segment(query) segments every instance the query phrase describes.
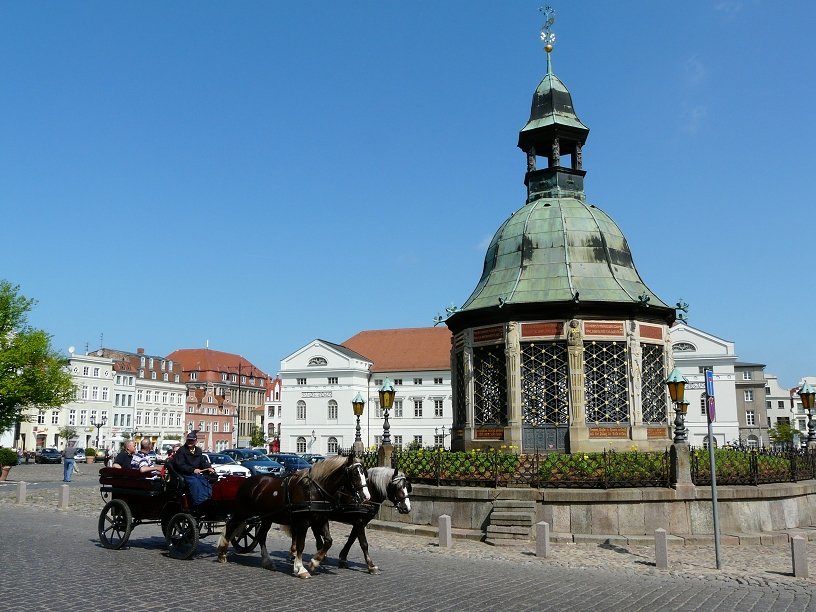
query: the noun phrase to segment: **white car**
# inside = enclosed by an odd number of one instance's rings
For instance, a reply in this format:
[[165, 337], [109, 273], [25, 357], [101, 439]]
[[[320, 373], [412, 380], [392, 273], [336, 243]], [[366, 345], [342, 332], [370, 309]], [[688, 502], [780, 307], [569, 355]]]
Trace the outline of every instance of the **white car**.
[[204, 455], [219, 476], [235, 475], [240, 476], [247, 477], [251, 476], [251, 471], [227, 455], [220, 453], [204, 453]]

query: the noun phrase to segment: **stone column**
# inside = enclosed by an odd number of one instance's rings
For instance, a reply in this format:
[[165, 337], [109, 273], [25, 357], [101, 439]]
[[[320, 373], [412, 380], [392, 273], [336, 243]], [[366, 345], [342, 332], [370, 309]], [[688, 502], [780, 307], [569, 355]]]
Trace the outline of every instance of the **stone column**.
[[569, 433], [570, 439], [570, 451], [574, 452], [581, 447], [581, 442], [588, 440], [588, 433], [586, 425], [585, 398], [584, 352], [582, 326], [581, 321], [574, 319], [568, 322], [567, 330], [568, 350], [570, 413]]
[[694, 499], [695, 495], [695, 486], [692, 481], [690, 470], [690, 449], [686, 443], [672, 443], [670, 450], [670, 465], [672, 486], [676, 489], [676, 495], [678, 499]]
[[463, 444], [465, 448], [469, 448], [474, 436], [474, 431], [473, 427], [474, 421], [474, 387], [473, 364], [473, 333], [471, 328], [464, 331], [463, 362], [463, 370], [465, 379], [464, 384], [465, 409], [466, 421], [463, 425], [464, 433], [464, 439]]
[[629, 376], [630, 422], [631, 437], [633, 441], [647, 441], [647, 431], [643, 423], [642, 404], [642, 351], [637, 331], [637, 323], [633, 321], [628, 321], [629, 329], [627, 333], [627, 344]]
[[522, 440], [521, 388], [520, 371], [520, 325], [516, 322], [508, 322], [506, 332], [506, 343], [505, 347], [507, 375], [508, 421], [505, 438], [505, 443], [514, 445], [521, 449]]

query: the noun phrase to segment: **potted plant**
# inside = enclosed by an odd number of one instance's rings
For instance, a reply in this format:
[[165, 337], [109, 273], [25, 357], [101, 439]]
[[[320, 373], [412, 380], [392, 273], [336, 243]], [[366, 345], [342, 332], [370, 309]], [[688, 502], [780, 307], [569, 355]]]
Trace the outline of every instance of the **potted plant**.
[[94, 463], [97, 452], [96, 448], [91, 447], [85, 448], [86, 464], [90, 464]]
[[16, 465], [18, 460], [17, 453], [13, 450], [9, 448], [0, 448], [0, 481], [5, 481], [11, 468]]

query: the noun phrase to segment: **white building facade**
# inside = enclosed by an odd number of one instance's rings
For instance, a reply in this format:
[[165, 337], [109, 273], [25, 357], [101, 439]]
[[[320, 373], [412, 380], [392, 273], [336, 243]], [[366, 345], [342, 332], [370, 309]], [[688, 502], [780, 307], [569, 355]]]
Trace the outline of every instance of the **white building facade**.
[[736, 398], [735, 365], [737, 359], [733, 342], [727, 341], [679, 322], [669, 329], [674, 364], [688, 381], [685, 387], [685, 400], [689, 402], [685, 423], [688, 430], [688, 444], [694, 446], [705, 446], [707, 438], [707, 419], [705, 409], [705, 370], [710, 368], [713, 372], [716, 417], [712, 427], [714, 439], [717, 446], [722, 446], [739, 440], [740, 432]]
[[[396, 448], [414, 443], [423, 446], [450, 446], [449, 432], [452, 421], [452, 399], [450, 369], [418, 367], [422, 362], [414, 357], [424, 352], [409, 340], [420, 336], [429, 330], [415, 330], [388, 330], [404, 340], [404, 345], [383, 341], [383, 348], [389, 352], [390, 360], [382, 359], [379, 353], [369, 357], [344, 346], [317, 339], [282, 360], [279, 374], [281, 385], [280, 417], [275, 417], [276, 425], [268, 421], [272, 405], [267, 406], [267, 432], [273, 425], [279, 433], [280, 451], [287, 452], [333, 454], [339, 450], [351, 448], [355, 440], [356, 420], [352, 408], [352, 401], [359, 392], [365, 400], [364, 412], [360, 420], [361, 438], [364, 447], [371, 448], [381, 443], [384, 421], [377, 391], [387, 377], [397, 389], [394, 405], [389, 415], [391, 441]], [[442, 351], [436, 349], [436, 362], [449, 360], [449, 332], [439, 329], [433, 335], [445, 334]], [[404, 369], [399, 368], [401, 354], [405, 354]], [[385, 367], [377, 369], [377, 362], [383, 363]], [[376, 346], [376, 332], [371, 332]]]

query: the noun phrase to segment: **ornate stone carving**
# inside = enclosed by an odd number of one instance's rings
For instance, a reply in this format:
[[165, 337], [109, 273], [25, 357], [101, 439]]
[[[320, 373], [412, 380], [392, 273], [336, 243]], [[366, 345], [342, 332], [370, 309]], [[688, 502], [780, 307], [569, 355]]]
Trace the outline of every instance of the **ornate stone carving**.
[[527, 152], [527, 172], [531, 172], [536, 170], [536, 155], [535, 148], [531, 147]]
[[559, 138], [554, 138], [552, 143], [552, 147], [550, 159], [550, 165], [555, 167], [560, 166], [560, 145]]

